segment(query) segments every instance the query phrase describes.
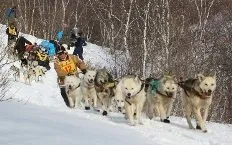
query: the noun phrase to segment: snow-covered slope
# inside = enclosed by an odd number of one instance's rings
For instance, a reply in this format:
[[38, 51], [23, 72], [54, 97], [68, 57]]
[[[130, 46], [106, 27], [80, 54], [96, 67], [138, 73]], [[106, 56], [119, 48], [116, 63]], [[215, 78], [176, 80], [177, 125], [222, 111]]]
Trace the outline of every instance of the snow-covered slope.
[[[22, 78], [19, 82], [14, 82], [11, 75], [11, 87], [6, 96], [15, 98], [9, 101], [0, 103], [0, 144], [3, 145], [9, 144], [10, 145], [63, 145], [67, 144], [72, 145], [133, 145], [214, 145], [227, 145], [231, 144], [232, 126], [214, 123], [207, 123], [208, 129], [208, 133], [201, 133], [203, 132], [188, 129], [187, 123], [184, 118], [172, 117], [170, 119], [172, 124], [167, 124], [163, 123], [158, 120], [149, 120], [144, 117], [143, 119], [144, 125], [137, 126], [133, 127], [128, 125], [122, 114], [116, 113], [111, 113], [106, 117], [94, 112], [77, 109], [70, 109], [66, 107], [60, 94], [58, 86], [56, 82], [56, 74], [52, 62], [51, 65], [52, 69], [47, 72], [45, 77], [42, 82], [37, 83], [33, 82], [31, 86], [25, 85]], [[112, 67], [110, 62], [111, 58], [107, 53], [107, 51], [96, 45], [88, 43], [88, 47], [84, 47], [84, 57], [86, 61], [89, 61], [96, 66], [101, 67]], [[0, 38], [5, 42], [6, 37], [4, 33], [4, 28], [0, 26]], [[37, 41], [41, 40], [32, 36], [26, 35], [24, 36], [31, 41]], [[14, 63], [19, 65], [19, 62]]]

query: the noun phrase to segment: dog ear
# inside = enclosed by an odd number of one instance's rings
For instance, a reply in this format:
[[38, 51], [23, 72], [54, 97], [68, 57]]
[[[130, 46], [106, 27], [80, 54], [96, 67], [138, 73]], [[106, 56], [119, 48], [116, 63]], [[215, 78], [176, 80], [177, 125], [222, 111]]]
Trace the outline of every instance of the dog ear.
[[117, 79], [112, 80], [114, 81], [115, 87], [119, 82], [119, 80]]
[[140, 79], [137, 74], [135, 77], [135, 79], [138, 83], [140, 80]]
[[203, 81], [205, 77], [204, 75], [200, 73], [200, 74], [197, 75], [198, 79], [198, 80]]
[[212, 75], [213, 78], [216, 79], [216, 73], [215, 71]]

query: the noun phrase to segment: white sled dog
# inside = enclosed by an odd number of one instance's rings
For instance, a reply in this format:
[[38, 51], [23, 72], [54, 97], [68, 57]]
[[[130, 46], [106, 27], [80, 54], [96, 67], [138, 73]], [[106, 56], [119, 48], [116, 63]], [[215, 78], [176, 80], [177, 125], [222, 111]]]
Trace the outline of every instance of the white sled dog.
[[136, 76], [131, 75], [127, 75], [120, 80], [116, 88], [116, 92], [115, 96], [117, 100], [122, 100], [122, 98], [124, 99], [125, 107], [125, 118], [129, 120], [130, 125], [142, 124], [141, 115], [146, 98], [145, 93], [144, 85], [140, 79]]
[[85, 110], [90, 110], [90, 105], [92, 105], [92, 100], [93, 102], [93, 107], [96, 108], [97, 108], [97, 96], [94, 82], [96, 75], [96, 71], [94, 70], [86, 70], [88, 71], [84, 74], [81, 84], [81, 88], [83, 95], [85, 103]]
[[175, 83], [174, 76], [169, 75], [165, 75], [159, 79], [155, 79], [149, 78], [146, 80], [146, 86], [147, 84], [149, 85], [147, 89], [147, 95], [146, 106], [145, 108], [147, 116], [151, 119], [155, 116], [159, 116], [161, 121], [166, 123], [170, 123], [169, 117], [171, 112], [174, 100], [176, 97], [177, 88], [177, 84]]
[[[191, 114], [193, 113], [194, 116], [196, 120], [196, 125], [197, 123], [196, 129], [200, 129], [204, 132], [208, 132], [207, 131], [206, 125], [205, 125], [208, 114], [208, 109], [212, 102], [212, 95], [216, 88], [216, 75], [210, 76], [205, 76], [202, 74], [198, 74], [197, 78], [195, 79], [190, 79], [178, 83], [181, 88], [183, 88], [183, 95], [182, 99], [183, 103], [184, 111], [190, 129], [194, 128], [191, 122]], [[204, 111], [203, 116], [201, 114], [201, 109], [205, 110]]]
[[31, 68], [25, 67], [22, 68], [23, 72], [23, 76], [25, 84], [31, 85], [32, 80], [36, 80], [36, 73], [35, 69], [34, 69], [30, 67]]
[[69, 75], [71, 76], [66, 76], [64, 81], [66, 93], [68, 98], [69, 102], [71, 108], [77, 107], [81, 107], [81, 102], [83, 98], [83, 97], [80, 85], [81, 83], [81, 79], [79, 78], [75, 75]]
[[40, 66], [37, 66], [34, 68], [36, 77], [36, 82], [42, 81], [42, 77], [46, 76], [45, 75], [45, 72], [48, 70], [44, 67]]

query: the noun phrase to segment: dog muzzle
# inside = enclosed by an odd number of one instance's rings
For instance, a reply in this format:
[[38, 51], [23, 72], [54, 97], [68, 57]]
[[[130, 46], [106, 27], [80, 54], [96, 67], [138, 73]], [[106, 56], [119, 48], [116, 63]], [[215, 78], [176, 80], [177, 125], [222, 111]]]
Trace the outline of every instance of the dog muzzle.
[[118, 107], [118, 111], [121, 112], [122, 112], [122, 107]]
[[173, 92], [166, 92], [166, 95], [170, 98], [172, 98], [174, 94]]
[[127, 93], [126, 95], [126, 99], [131, 99], [132, 97], [131, 93]]
[[213, 92], [212, 90], [206, 90], [208, 91], [204, 90], [206, 91], [201, 90], [201, 94], [207, 98], [209, 98], [206, 96], [211, 96]]
[[93, 83], [93, 79], [89, 79], [91, 80], [88, 80], [89, 84], [92, 84]]
[[212, 94], [212, 90], [208, 90], [207, 92], [204, 93], [208, 96], [211, 96]]

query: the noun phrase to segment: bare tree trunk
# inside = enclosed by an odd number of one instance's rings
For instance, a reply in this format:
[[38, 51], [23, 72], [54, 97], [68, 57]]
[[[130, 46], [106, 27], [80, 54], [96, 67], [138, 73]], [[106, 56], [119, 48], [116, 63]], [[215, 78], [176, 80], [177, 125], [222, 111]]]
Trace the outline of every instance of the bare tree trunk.
[[34, 16], [36, 4], [36, 0], [33, 0], [33, 6], [32, 13], [31, 17], [32, 15], [31, 20], [30, 29], [29, 34], [35, 35], [34, 34], [33, 28], [34, 24]]
[[66, 14], [66, 10], [69, 3], [69, 0], [62, 0], [62, 6], [63, 10], [62, 8], [63, 12], [62, 23], [62, 30], [64, 30], [65, 18]]
[[126, 56], [129, 60], [130, 62], [131, 60], [131, 59], [129, 51], [127, 39], [128, 35], [128, 33], [130, 25], [130, 21], [131, 17], [132, 7], [134, 0], [130, 0], [130, 4], [128, 12], [127, 12], [124, 3], [125, 5], [124, 0], [123, 1], [124, 13], [125, 13], [127, 14], [125, 26], [125, 30], [123, 40], [124, 38], [124, 48], [126, 52]]
[[169, 0], [162, 0], [162, 5], [163, 9], [161, 11], [161, 16], [160, 20], [161, 28], [161, 34], [164, 46], [162, 47], [165, 49], [166, 57], [166, 69], [168, 69], [169, 65], [169, 51], [170, 35], [170, 25], [169, 23], [170, 19], [170, 15]]
[[[214, 4], [215, 0], [211, 0], [210, 4], [209, 5], [208, 7], [207, 4], [207, 0], [200, 0], [200, 3], [199, 5], [198, 2], [199, 0], [194, 0], [197, 11], [199, 20], [198, 30], [195, 37], [196, 37], [196, 39], [200, 41], [201, 43], [203, 39], [203, 35], [205, 32], [205, 30], [208, 19], [212, 5]], [[204, 58], [204, 60], [206, 56], [205, 52], [205, 48], [203, 48]], [[199, 31], [199, 35], [198, 33]]]
[[145, 19], [143, 20], [144, 24], [143, 35], [143, 46], [144, 50], [143, 61], [143, 79], [147, 78], [146, 77], [146, 65], [148, 52], [147, 47], [147, 33], [148, 17], [150, 5], [151, 1], [149, 0], [145, 10]]

